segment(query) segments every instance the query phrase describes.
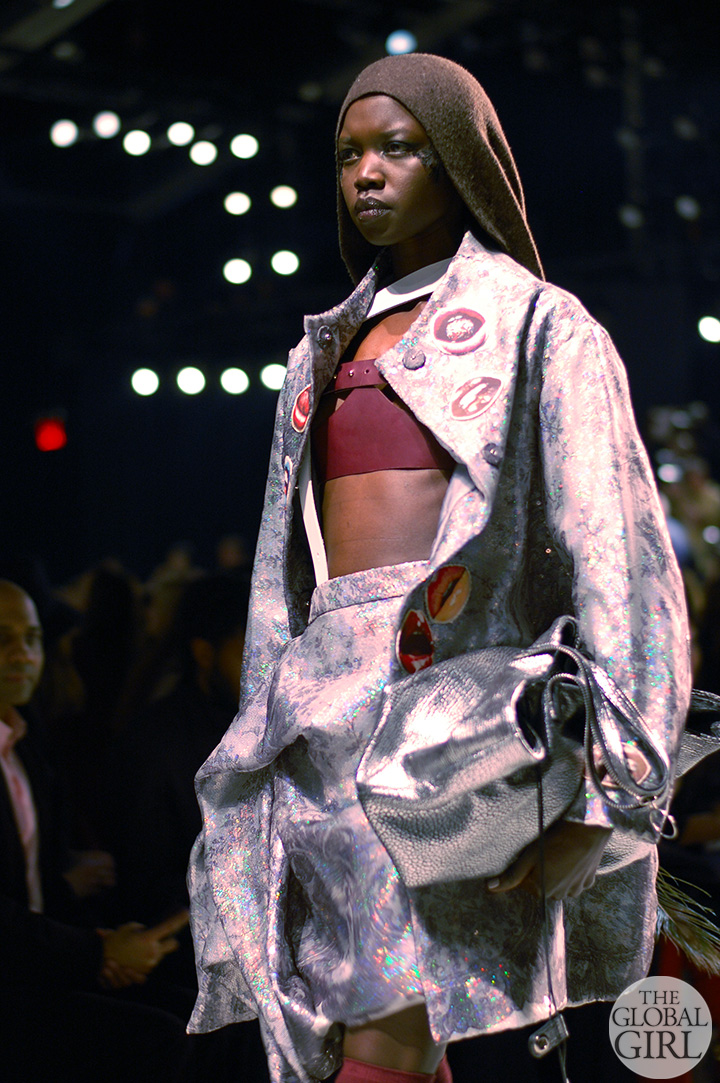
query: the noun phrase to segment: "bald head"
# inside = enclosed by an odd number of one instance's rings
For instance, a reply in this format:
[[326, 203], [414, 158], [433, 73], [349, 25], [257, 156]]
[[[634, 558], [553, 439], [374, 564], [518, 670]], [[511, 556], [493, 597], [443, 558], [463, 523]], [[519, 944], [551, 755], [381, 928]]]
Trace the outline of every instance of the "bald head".
[[42, 630], [34, 602], [18, 585], [6, 580], [0, 580], [0, 720], [4, 717], [12, 707], [24, 705], [31, 698], [41, 675], [44, 658], [42, 642]]

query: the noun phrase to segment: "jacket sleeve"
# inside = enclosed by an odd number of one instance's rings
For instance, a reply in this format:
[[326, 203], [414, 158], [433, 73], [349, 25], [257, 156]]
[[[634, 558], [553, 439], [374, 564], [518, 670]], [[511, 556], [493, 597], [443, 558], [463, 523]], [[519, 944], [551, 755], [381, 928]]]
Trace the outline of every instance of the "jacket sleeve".
[[[623, 366], [606, 332], [593, 321], [574, 297], [552, 289], [537, 310], [543, 325], [538, 341], [542, 354], [542, 386], [540, 404], [540, 442], [546, 494], [546, 515], [558, 549], [572, 563], [573, 599], [583, 646], [633, 701], [672, 764], [687, 713], [691, 684], [688, 628], [682, 579], [674, 556], [648, 458], [637, 431]], [[642, 809], [629, 814], [610, 808], [589, 785], [568, 816], [593, 823], [610, 822], [657, 838], [667, 809]]]
[[[251, 987], [266, 970], [263, 938], [242, 945], [237, 913], [243, 910], [246, 923], [262, 922], [272, 888], [269, 849], [272, 780], [269, 771], [261, 769], [274, 758], [275, 752], [266, 748], [267, 697], [277, 660], [291, 635], [288, 607], [288, 572], [285, 559], [285, 518], [294, 480], [285, 461], [284, 430], [292, 400], [287, 384], [293, 373], [293, 356], [291, 352], [287, 379], [278, 401], [263, 512], [255, 559], [241, 683], [239, 712], [223, 739], [196, 775], [196, 789], [204, 826], [193, 847], [188, 874], [192, 931], [198, 958], [199, 998], [189, 1029], [204, 1030], [254, 1016], [256, 997]], [[237, 961], [242, 956], [249, 977]]]

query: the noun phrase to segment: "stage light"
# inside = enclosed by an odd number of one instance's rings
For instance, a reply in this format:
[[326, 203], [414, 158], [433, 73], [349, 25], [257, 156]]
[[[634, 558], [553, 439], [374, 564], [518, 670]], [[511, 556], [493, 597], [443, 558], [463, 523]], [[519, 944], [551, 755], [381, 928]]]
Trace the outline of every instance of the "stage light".
[[720, 528], [715, 525], [709, 525], [703, 530], [702, 535], [705, 542], [711, 545], [717, 545], [720, 541]]
[[692, 141], [698, 138], [700, 133], [697, 125], [693, 119], [685, 115], [675, 116], [673, 123], [673, 129], [677, 137], [686, 141]]
[[658, 478], [663, 482], [667, 484], [677, 484], [682, 480], [683, 472], [679, 465], [674, 462], [667, 462], [659, 466], [657, 472]]
[[100, 138], [106, 139], [114, 137], [120, 131], [121, 123], [119, 116], [115, 113], [111, 111], [104, 111], [97, 114], [94, 118], [92, 124], [96, 135]]
[[248, 281], [252, 275], [252, 266], [246, 261], [239, 258], [228, 260], [223, 268], [223, 274], [226, 280], [233, 284], [241, 284]]
[[84, 52], [74, 41], [64, 40], [56, 43], [52, 48], [52, 54], [55, 59], [68, 64], [81, 62], [85, 56]]
[[286, 367], [278, 363], [270, 363], [262, 368], [260, 375], [260, 379], [264, 386], [271, 390], [280, 390], [283, 384], [286, 373]]
[[52, 127], [50, 133], [50, 138], [53, 144], [58, 147], [68, 147], [76, 142], [79, 134], [77, 125], [72, 121], [67, 119], [63, 119], [56, 122]]
[[213, 143], [203, 140], [194, 144], [189, 151], [189, 155], [192, 161], [197, 165], [206, 166], [211, 164], [216, 160], [218, 152], [217, 148]]
[[133, 389], [137, 394], [145, 397], [153, 395], [158, 389], [159, 385], [159, 378], [156, 372], [148, 368], [140, 368], [133, 373], [131, 379], [131, 385]]
[[141, 156], [145, 154], [149, 151], [151, 144], [151, 139], [148, 133], [142, 130], [136, 129], [128, 132], [123, 139], [123, 148], [130, 156]]
[[307, 82], [298, 87], [298, 95], [301, 100], [310, 103], [318, 102], [323, 96], [323, 88], [321, 84], [316, 82]]
[[618, 129], [616, 133], [616, 139], [618, 144], [625, 150], [634, 150], [641, 146], [641, 137], [637, 130], [631, 127], [624, 126]]
[[184, 146], [192, 142], [196, 133], [192, 125], [182, 121], [171, 124], [167, 130], [167, 137], [170, 143], [176, 146]]
[[630, 229], [637, 229], [643, 226], [645, 220], [642, 210], [637, 206], [630, 204], [625, 204], [619, 208], [618, 215], [621, 222], [624, 226]]
[[226, 392], [233, 395], [242, 394], [247, 390], [250, 384], [249, 378], [243, 369], [236, 367], [231, 367], [222, 372], [220, 379], [221, 385]]
[[391, 55], [404, 54], [413, 52], [417, 47], [417, 40], [413, 34], [409, 31], [400, 29], [393, 32], [386, 39], [385, 46], [387, 53]]
[[61, 9], [69, 7], [75, 0], [52, 0], [52, 6], [57, 9]]
[[255, 156], [259, 149], [259, 145], [258, 141], [254, 136], [247, 134], [239, 134], [233, 138], [230, 144], [230, 149], [233, 155], [242, 159], [249, 159]]
[[237, 216], [245, 214], [250, 209], [252, 202], [249, 196], [242, 192], [231, 192], [225, 197], [224, 206], [227, 212], [233, 215]]
[[176, 379], [177, 385], [182, 392], [189, 395], [195, 395], [199, 393], [204, 389], [206, 382], [205, 377], [201, 370], [193, 366], [187, 366], [178, 372]]
[[34, 429], [36, 447], [41, 451], [54, 451], [65, 447], [67, 443], [67, 436], [64, 417], [56, 415], [39, 417], [35, 422]]
[[698, 322], [698, 331], [701, 337], [706, 341], [712, 343], [720, 343], [720, 319], [713, 316], [704, 316]]
[[277, 208], [288, 208], [294, 205], [297, 201], [298, 196], [296, 190], [290, 186], [286, 185], [280, 185], [273, 188], [270, 194], [270, 200]]
[[271, 258], [271, 265], [274, 271], [281, 275], [290, 275], [296, 272], [299, 266], [299, 259], [295, 253], [287, 250], [282, 250], [275, 253]]
[[683, 195], [676, 198], [674, 206], [677, 213], [681, 218], [690, 221], [696, 220], [700, 217], [701, 209], [699, 202], [692, 196]]

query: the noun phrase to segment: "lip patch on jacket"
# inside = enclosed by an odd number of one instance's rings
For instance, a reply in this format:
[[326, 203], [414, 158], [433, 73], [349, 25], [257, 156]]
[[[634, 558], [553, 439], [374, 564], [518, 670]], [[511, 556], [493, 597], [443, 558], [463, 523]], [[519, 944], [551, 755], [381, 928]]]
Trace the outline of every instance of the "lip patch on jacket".
[[307, 424], [310, 408], [310, 393], [311, 385], [307, 385], [298, 395], [294, 404], [291, 417], [291, 423], [294, 430], [299, 433], [302, 433]]
[[474, 351], [484, 344], [487, 335], [486, 320], [481, 314], [472, 309], [462, 307], [438, 313], [434, 319], [432, 333], [444, 351], [454, 354], [462, 354]]
[[451, 415], [458, 420], [469, 420], [478, 416], [490, 407], [498, 396], [502, 386], [502, 380], [492, 376], [482, 376], [472, 378], [460, 386], [451, 404]]
[[471, 582], [468, 569], [461, 565], [446, 565], [439, 569], [429, 581], [426, 589], [427, 609], [432, 620], [443, 623], [451, 622], [462, 612], [470, 596]]
[[397, 635], [396, 651], [399, 662], [407, 672], [412, 674], [430, 666], [433, 661], [434, 646], [432, 634], [427, 620], [424, 614], [417, 610], [409, 610]]

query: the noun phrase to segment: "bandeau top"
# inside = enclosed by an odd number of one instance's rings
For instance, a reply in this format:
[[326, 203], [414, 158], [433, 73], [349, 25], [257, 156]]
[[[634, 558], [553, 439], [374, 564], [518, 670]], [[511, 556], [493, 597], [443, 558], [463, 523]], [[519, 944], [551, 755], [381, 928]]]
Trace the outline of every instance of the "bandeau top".
[[[375, 365], [374, 359], [340, 362], [333, 378], [324, 393], [320, 409], [321, 420], [315, 422], [312, 433], [313, 457], [321, 483], [338, 477], [396, 469], [419, 469], [430, 468], [452, 470], [455, 464], [454, 459], [438, 442], [430, 430], [420, 422], [399, 400], [390, 398], [391, 390]], [[323, 418], [325, 399], [350, 390], [342, 404]]]

